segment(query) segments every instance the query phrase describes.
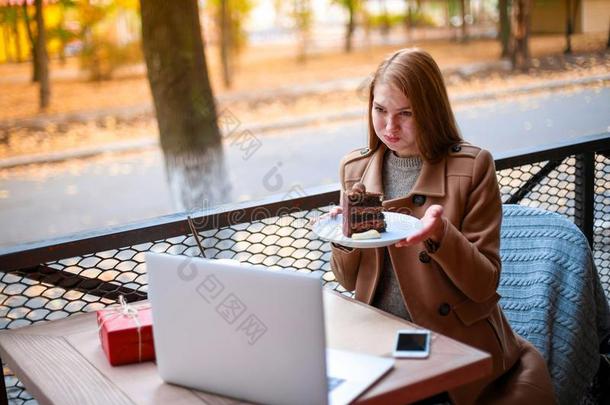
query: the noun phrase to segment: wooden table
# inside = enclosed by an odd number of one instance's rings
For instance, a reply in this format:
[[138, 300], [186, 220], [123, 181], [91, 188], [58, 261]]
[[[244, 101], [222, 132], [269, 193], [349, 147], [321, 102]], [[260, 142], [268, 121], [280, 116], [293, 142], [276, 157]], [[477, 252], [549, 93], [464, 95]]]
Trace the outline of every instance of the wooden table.
[[[115, 367], [109, 365], [100, 346], [95, 313], [74, 315], [68, 318], [0, 332], [0, 356], [21, 380], [27, 389], [40, 404], [167, 404], [236, 404], [242, 402], [164, 383], [157, 374], [155, 363], [151, 362]], [[431, 356], [427, 359], [396, 359], [395, 368], [357, 400], [358, 404], [406, 403], [419, 400], [473, 381], [490, 374], [492, 365], [491, 358], [488, 354], [434, 332], [431, 343]], [[390, 357], [396, 330], [414, 325], [332, 291], [325, 289], [324, 302], [328, 347]]]

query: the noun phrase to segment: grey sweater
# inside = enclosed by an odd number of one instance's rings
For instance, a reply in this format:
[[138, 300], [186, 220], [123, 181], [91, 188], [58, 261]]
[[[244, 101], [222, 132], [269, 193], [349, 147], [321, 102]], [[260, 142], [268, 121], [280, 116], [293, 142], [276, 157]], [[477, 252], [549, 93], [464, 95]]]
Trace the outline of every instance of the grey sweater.
[[[398, 198], [407, 195], [413, 187], [421, 171], [422, 166], [422, 162], [421, 158], [417, 156], [401, 158], [392, 153], [389, 149], [384, 156], [383, 175], [384, 198], [385, 200]], [[407, 320], [412, 320], [405, 306], [398, 282], [396, 278], [388, 252], [387, 247], [384, 251], [384, 265], [376, 291], [372, 301], [372, 305], [382, 310]], [[408, 269], [397, 269], [397, 271], [408, 271]]]

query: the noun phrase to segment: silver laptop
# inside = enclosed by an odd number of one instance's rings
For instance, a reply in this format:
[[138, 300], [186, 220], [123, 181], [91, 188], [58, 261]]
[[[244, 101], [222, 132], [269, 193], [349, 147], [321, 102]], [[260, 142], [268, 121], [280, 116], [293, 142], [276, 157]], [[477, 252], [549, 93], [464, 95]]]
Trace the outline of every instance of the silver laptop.
[[154, 339], [158, 370], [164, 381], [222, 395], [264, 404], [348, 404], [392, 368], [394, 361], [390, 359], [329, 349], [325, 350], [325, 332], [321, 281], [313, 276], [281, 271], [274, 271], [255, 266], [245, 266], [238, 263], [159, 254], [146, 253], [149, 288], [148, 294], [152, 305]]

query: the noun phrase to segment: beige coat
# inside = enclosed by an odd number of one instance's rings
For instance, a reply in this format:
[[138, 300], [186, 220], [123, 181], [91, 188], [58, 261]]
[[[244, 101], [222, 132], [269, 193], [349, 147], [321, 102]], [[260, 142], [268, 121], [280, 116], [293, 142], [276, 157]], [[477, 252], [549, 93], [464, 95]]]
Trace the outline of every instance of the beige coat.
[[[453, 402], [461, 404], [500, 402], [545, 404], [554, 402], [553, 390], [544, 360], [534, 347], [513, 332], [498, 304], [499, 296], [496, 291], [500, 277], [499, 236], [502, 216], [501, 203], [493, 159], [489, 152], [468, 144], [453, 146], [447, 156], [436, 164], [424, 163], [418, 180], [407, 196], [382, 202], [386, 210], [400, 212], [420, 218], [431, 204], [443, 205], [446, 229], [439, 249], [434, 253], [428, 253], [422, 244], [403, 248], [387, 247], [405, 304], [415, 323], [490, 353], [494, 359], [492, 376], [449, 392]], [[355, 290], [355, 299], [371, 304], [383, 266], [384, 248], [368, 249], [349, 249], [333, 245], [331, 266], [338, 282], [348, 290]], [[374, 152], [367, 148], [350, 153], [341, 161], [340, 174], [343, 190], [350, 189], [355, 182], [362, 182], [368, 191], [383, 193], [382, 168], [386, 147], [382, 144]]]

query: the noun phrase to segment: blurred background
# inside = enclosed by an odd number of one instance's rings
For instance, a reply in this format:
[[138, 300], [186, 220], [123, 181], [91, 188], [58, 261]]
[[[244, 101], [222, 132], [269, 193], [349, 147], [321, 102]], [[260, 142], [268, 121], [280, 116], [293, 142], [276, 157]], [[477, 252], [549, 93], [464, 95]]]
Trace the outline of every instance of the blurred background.
[[442, 69], [463, 137], [498, 154], [577, 138], [610, 130], [610, 0], [174, 0], [0, 0], [0, 248], [186, 211], [214, 210], [224, 205], [270, 197], [289, 198], [306, 195], [310, 187], [337, 183], [338, 160], [347, 152], [366, 145], [367, 86], [370, 75], [385, 56], [399, 48], [417, 46], [429, 51]]

